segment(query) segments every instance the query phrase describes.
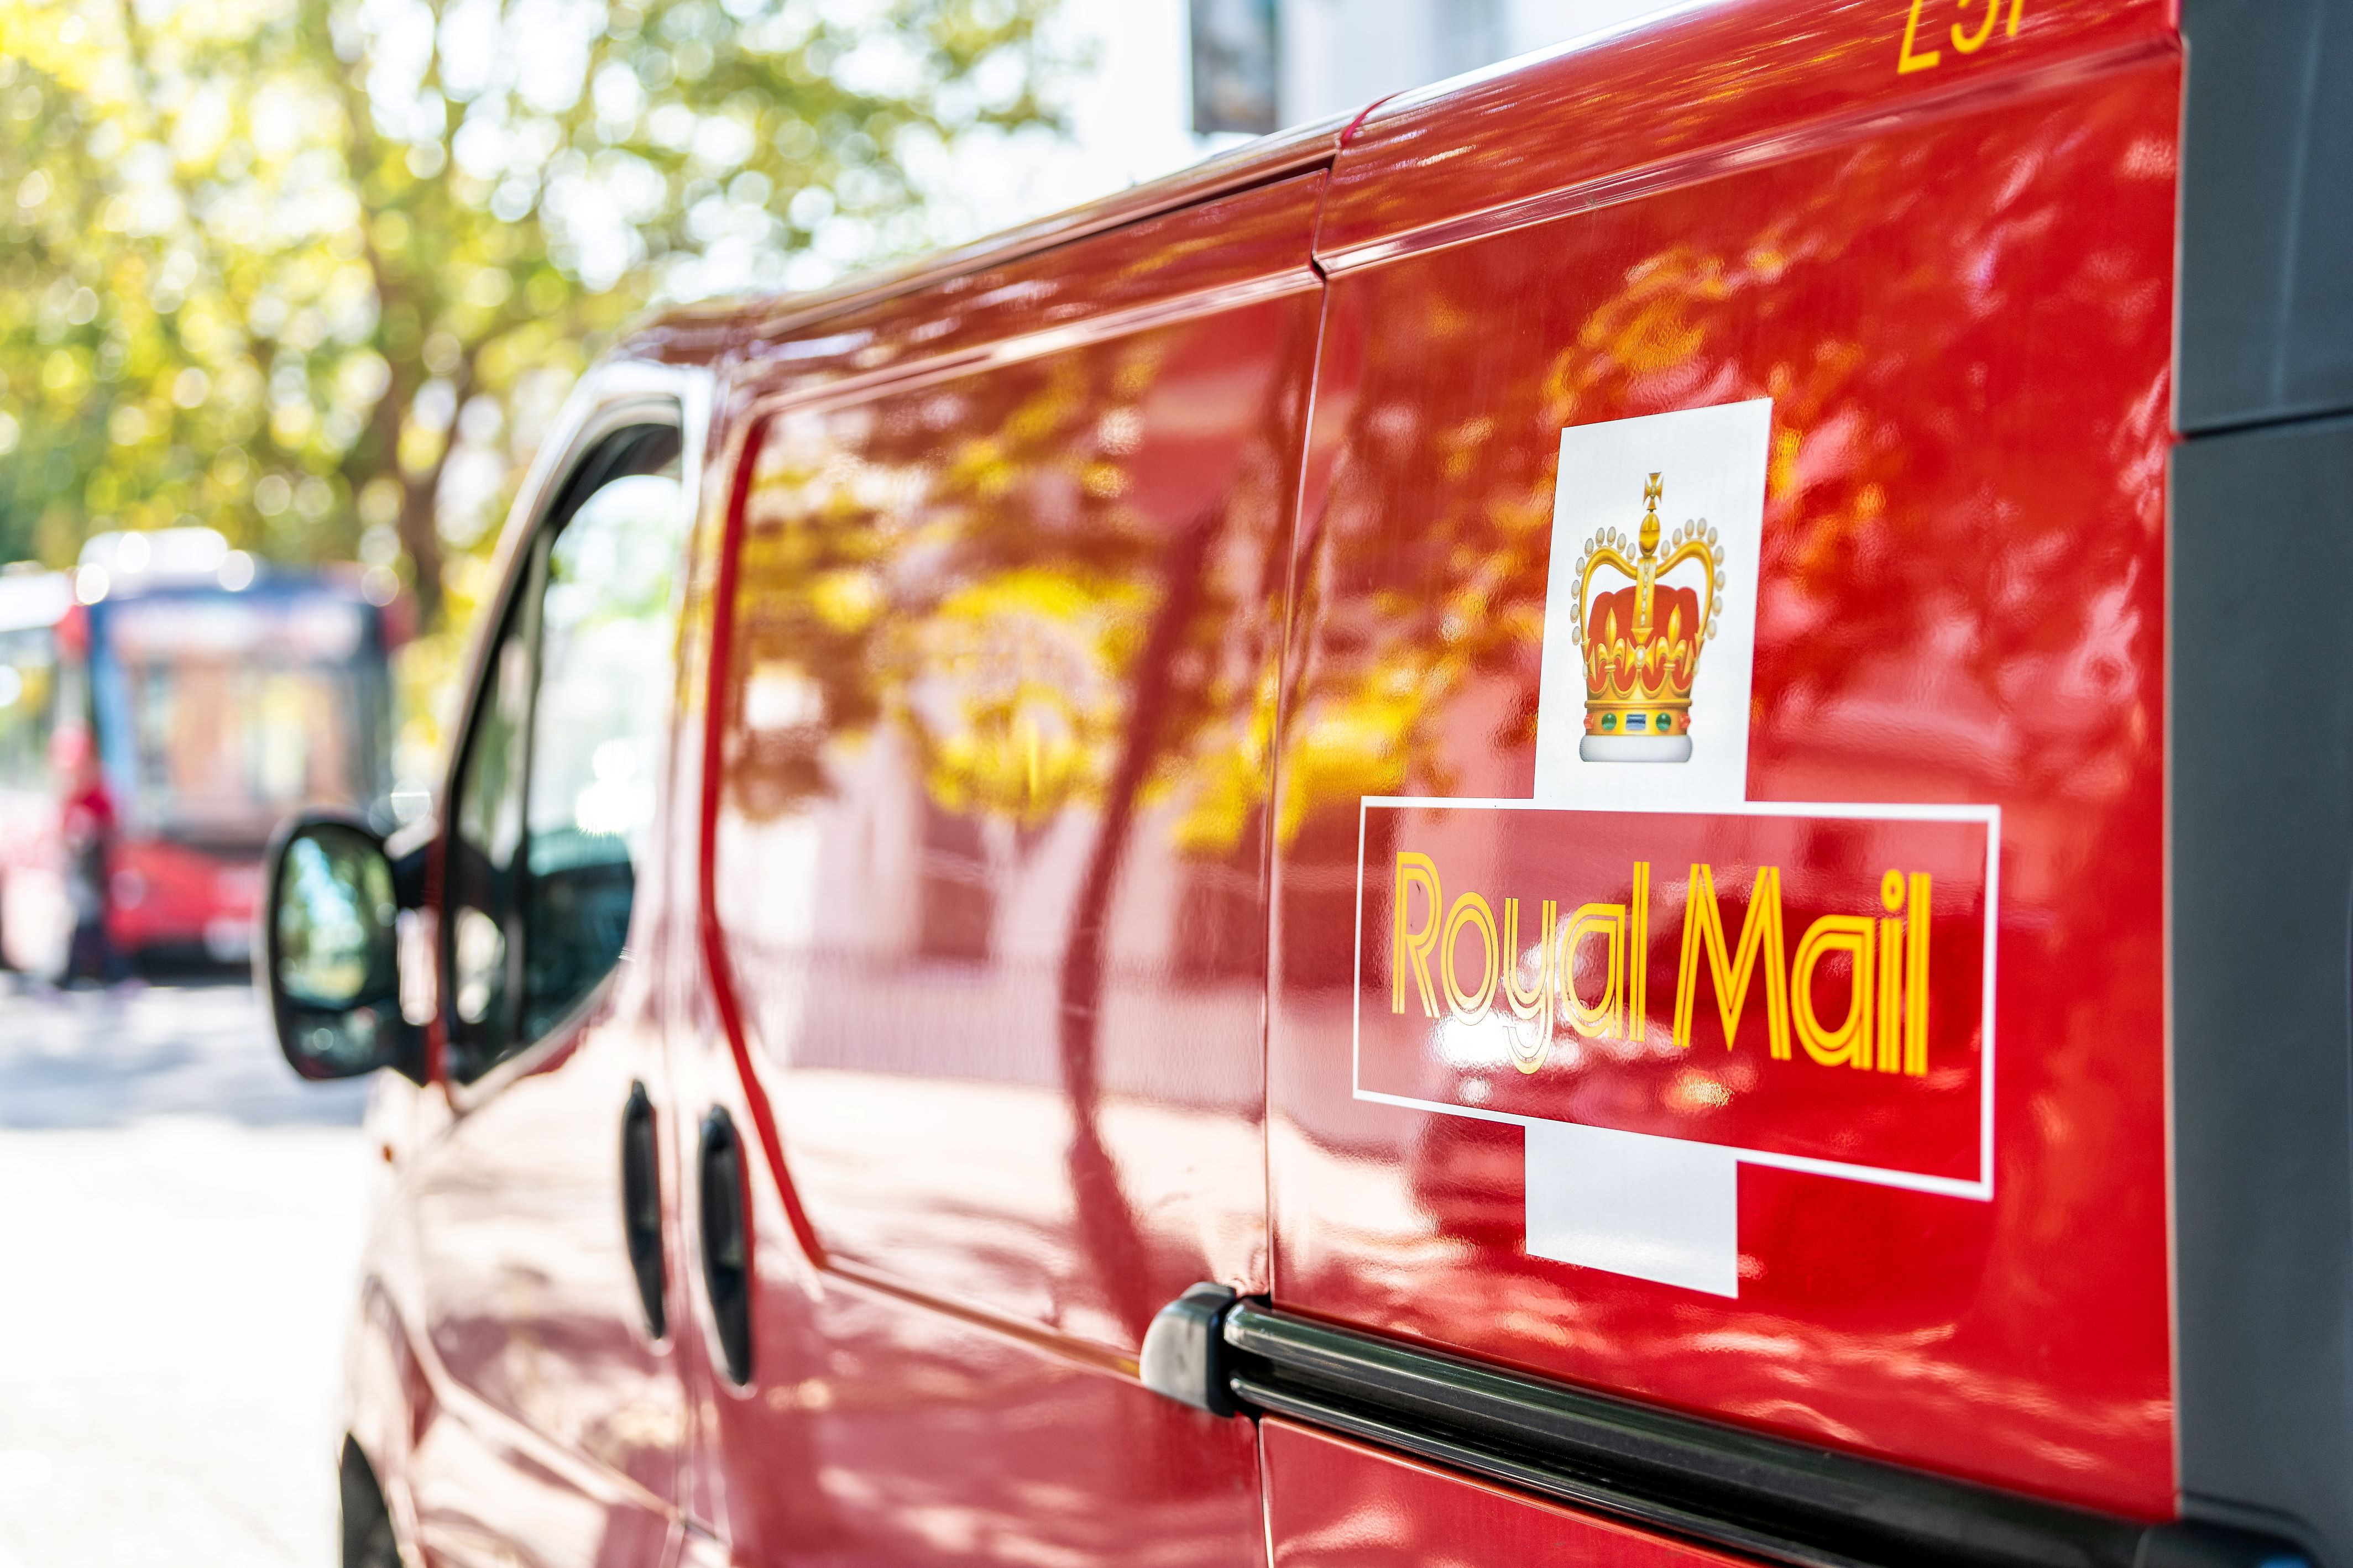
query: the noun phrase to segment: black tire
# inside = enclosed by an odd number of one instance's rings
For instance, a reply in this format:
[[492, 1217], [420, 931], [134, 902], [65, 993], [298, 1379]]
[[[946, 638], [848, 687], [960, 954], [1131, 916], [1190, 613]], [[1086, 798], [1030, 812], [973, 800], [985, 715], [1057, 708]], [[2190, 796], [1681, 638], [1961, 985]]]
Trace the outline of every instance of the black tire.
[[403, 1568], [389, 1514], [373, 1469], [355, 1441], [347, 1438], [343, 1448], [340, 1473], [342, 1568]]

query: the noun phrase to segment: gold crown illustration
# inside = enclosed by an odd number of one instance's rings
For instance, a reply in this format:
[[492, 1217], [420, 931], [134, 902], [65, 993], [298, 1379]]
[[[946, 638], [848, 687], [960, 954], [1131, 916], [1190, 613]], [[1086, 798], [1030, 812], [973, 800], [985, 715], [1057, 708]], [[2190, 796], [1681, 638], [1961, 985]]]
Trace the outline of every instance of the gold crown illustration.
[[[1724, 551], [1715, 530], [1703, 520], [1683, 523], [1667, 540], [1664, 556], [1657, 507], [1663, 493], [1661, 474], [1651, 473], [1644, 489], [1646, 512], [1634, 541], [1610, 528], [1588, 540], [1573, 569], [1578, 586], [1577, 642], [1582, 651], [1588, 698], [1580, 755], [1590, 761], [1677, 762], [1688, 759], [1691, 695], [1703, 647], [1715, 634], [1724, 584]], [[1660, 581], [1686, 563], [1697, 563], [1700, 579], [1695, 586]], [[1594, 578], [1607, 569], [1628, 578], [1627, 585], [1596, 594]]]

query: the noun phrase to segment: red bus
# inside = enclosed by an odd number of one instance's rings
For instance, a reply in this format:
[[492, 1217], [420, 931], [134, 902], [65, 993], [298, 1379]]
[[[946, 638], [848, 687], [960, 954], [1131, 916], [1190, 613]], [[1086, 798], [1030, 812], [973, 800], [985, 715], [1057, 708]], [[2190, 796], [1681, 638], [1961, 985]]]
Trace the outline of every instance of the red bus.
[[149, 963], [236, 963], [247, 959], [261, 858], [270, 829], [291, 811], [328, 806], [385, 816], [391, 735], [387, 616], [354, 576], [269, 569], [203, 528], [95, 537], [73, 573], [13, 571], [0, 579], [0, 955], [16, 970], [52, 979], [67, 976], [75, 929], [101, 921], [112, 969]]

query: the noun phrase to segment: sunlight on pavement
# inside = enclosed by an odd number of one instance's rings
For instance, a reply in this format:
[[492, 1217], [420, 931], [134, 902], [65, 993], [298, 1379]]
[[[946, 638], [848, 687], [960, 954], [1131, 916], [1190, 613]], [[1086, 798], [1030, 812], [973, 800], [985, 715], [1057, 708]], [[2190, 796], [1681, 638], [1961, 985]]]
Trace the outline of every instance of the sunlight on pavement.
[[10, 1260], [10, 1288], [0, 1293], [0, 1568], [56, 1564], [329, 1565], [336, 1560], [333, 1452], [336, 1394], [371, 1173], [358, 1124], [365, 1085], [301, 1085], [283, 1065], [244, 986], [153, 987], [129, 994], [0, 993], [0, 1256]]

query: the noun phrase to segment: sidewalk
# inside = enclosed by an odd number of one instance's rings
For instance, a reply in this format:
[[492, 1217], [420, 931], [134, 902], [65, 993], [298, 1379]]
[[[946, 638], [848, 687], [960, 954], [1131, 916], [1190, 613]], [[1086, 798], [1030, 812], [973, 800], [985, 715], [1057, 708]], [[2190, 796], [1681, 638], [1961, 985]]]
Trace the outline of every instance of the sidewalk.
[[60, 995], [0, 991], [0, 1258], [9, 1260], [0, 1295], [0, 1568], [167, 1563], [178, 1568], [330, 1568], [336, 1559], [332, 1410], [371, 1173], [358, 1123], [364, 1085], [304, 1086], [281, 1064], [246, 989], [224, 985]]

